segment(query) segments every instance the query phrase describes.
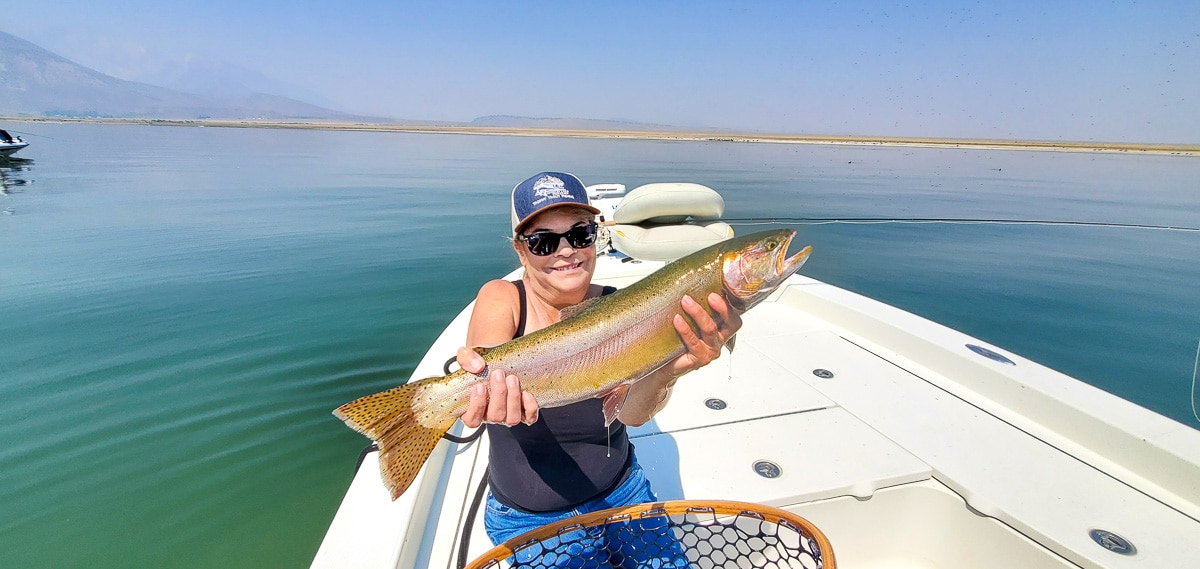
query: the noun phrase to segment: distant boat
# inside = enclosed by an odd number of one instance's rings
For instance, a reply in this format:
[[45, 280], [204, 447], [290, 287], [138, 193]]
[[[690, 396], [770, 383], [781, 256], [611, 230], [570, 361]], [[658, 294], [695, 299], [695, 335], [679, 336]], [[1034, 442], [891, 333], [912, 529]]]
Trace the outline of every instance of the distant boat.
[[30, 145], [19, 136], [14, 137], [4, 130], [0, 128], [0, 157], [6, 157]]

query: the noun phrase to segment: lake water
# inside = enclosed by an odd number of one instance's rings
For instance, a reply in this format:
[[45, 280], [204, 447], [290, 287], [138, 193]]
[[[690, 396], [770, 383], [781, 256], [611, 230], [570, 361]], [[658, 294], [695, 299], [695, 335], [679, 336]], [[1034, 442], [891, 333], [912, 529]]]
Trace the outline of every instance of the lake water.
[[[571, 170], [588, 183], [702, 182], [724, 194], [728, 217], [852, 217], [1044, 219], [1200, 227], [1200, 158], [1177, 156], [346, 132], [14, 123], [6, 128], [32, 133], [20, 160], [0, 164], [0, 431], [0, 567], [307, 567], [351, 477], [357, 452], [368, 442], [329, 414], [341, 402], [403, 383], [429, 344], [483, 283], [516, 267], [505, 239], [511, 185], [542, 169]], [[793, 225], [816, 251], [802, 273], [904, 308], [1016, 352], [1197, 428], [1190, 390], [1200, 322], [1200, 232], [1023, 225]], [[762, 227], [734, 224], [742, 234]]]

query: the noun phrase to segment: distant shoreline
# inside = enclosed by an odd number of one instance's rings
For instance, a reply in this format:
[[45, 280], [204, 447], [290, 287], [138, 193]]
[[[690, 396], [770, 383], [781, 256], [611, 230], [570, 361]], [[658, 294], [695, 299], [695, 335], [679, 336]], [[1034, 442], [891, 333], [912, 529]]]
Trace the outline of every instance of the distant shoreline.
[[63, 118], [39, 117], [8, 117], [0, 116], [0, 120], [15, 122], [124, 124], [133, 125], [239, 128], [300, 129], [450, 134], [590, 138], [791, 144], [894, 146], [1007, 150], [1149, 154], [1188, 156], [1200, 156], [1200, 144], [1161, 144], [1055, 141], [896, 137], [837, 136], [718, 132], [560, 129], [519, 127], [422, 124], [356, 123], [348, 122], [314, 121], [203, 119]]

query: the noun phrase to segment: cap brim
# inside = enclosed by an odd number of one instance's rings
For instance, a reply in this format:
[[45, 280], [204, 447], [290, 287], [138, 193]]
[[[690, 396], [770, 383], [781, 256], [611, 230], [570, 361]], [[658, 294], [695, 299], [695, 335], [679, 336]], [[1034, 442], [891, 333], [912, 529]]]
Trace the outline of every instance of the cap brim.
[[546, 206], [536, 210], [530, 214], [521, 222], [516, 225], [513, 229], [514, 235], [527, 225], [529, 221], [533, 219], [541, 213], [557, 208], [566, 207], [574, 207], [586, 210], [595, 215], [599, 215], [601, 211], [593, 206], [575, 202], [566, 202], [562, 203], [557, 203]]

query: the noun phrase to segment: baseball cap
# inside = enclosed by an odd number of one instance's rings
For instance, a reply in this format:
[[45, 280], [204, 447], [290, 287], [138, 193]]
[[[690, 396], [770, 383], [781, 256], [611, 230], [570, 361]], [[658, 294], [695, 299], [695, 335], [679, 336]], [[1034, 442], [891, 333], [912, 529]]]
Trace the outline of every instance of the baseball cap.
[[526, 221], [541, 212], [560, 206], [577, 206], [599, 215], [600, 210], [590, 205], [585, 186], [574, 174], [555, 172], [541, 172], [516, 185], [512, 192], [512, 225], [515, 236]]

